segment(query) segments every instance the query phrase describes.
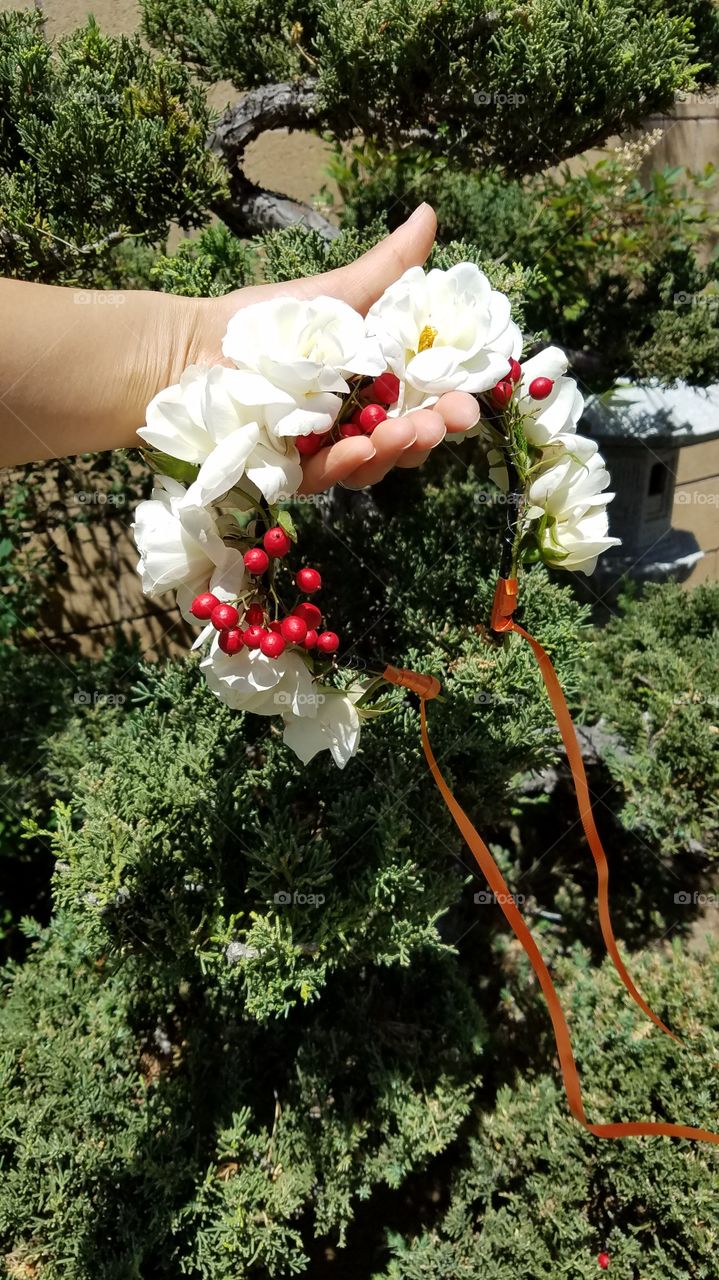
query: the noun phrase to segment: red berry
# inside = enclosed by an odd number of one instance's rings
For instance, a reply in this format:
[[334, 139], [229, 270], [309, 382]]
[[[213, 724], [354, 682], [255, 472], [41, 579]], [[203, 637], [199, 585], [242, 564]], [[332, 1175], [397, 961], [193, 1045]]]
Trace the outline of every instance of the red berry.
[[250, 573], [257, 575], [263, 574], [269, 566], [269, 558], [265, 551], [258, 547], [249, 550], [244, 554], [243, 558], [245, 566]]
[[340, 641], [338, 635], [331, 631], [324, 631], [317, 636], [317, 649], [323, 653], [333, 653], [338, 649]]
[[300, 590], [308, 594], [313, 594], [320, 589], [322, 582], [320, 574], [316, 569], [307, 567], [300, 570], [296, 576], [296, 584]]
[[253, 603], [248, 608], [246, 612], [246, 622], [248, 626], [253, 625], [262, 625], [264, 617], [264, 611], [262, 607], [259, 603]]
[[211, 613], [211, 621], [213, 626], [218, 630], [228, 630], [235, 627], [239, 620], [239, 612], [235, 607], [229, 604], [218, 603]]
[[213, 610], [220, 602], [216, 596], [210, 592], [206, 592], [199, 595], [194, 598], [191, 605], [190, 610], [194, 617], [200, 620], [207, 621], [210, 617]]
[[322, 616], [320, 609], [315, 604], [308, 602], [302, 602], [293, 609], [292, 613], [304, 620], [309, 628], [317, 628], [321, 622]]
[[264, 633], [260, 646], [261, 652], [268, 657], [273, 658], [278, 658], [283, 652], [286, 646], [285, 639], [279, 634], [275, 632]]
[[281, 629], [281, 623], [278, 619], [269, 623], [269, 631], [273, 633], [280, 633]]
[[311, 433], [306, 435], [295, 437], [295, 444], [301, 456], [312, 456], [322, 448], [325, 442], [324, 438], [324, 434]]
[[248, 648], [253, 649], [259, 648], [264, 638], [269, 633], [262, 627], [254, 625], [247, 628], [244, 632], [243, 637], [244, 643]]
[[228, 655], [234, 655], [242, 649], [244, 641], [243, 631], [237, 627], [221, 631], [218, 642], [221, 650]]
[[317, 630], [313, 628], [308, 630], [303, 643], [303, 647], [310, 650], [316, 647], [318, 636]]
[[281, 636], [290, 643], [301, 644], [304, 640], [307, 634], [308, 628], [307, 623], [300, 617], [296, 615], [290, 615], [281, 622]]
[[600, 1252], [597, 1258], [597, 1262], [600, 1268], [604, 1270], [608, 1269], [610, 1262], [610, 1256], [605, 1252]]
[[544, 400], [551, 394], [554, 384], [553, 380], [546, 377], [537, 377], [530, 382], [528, 390], [531, 397], [537, 400]]
[[387, 418], [387, 412], [381, 405], [372, 403], [364, 406], [360, 412], [358, 421], [361, 428], [366, 434], [371, 434], [378, 425]]
[[376, 401], [385, 405], [395, 403], [399, 397], [400, 385], [399, 379], [392, 373], [388, 371], [378, 377], [368, 389], [371, 393]]
[[285, 530], [279, 526], [275, 526], [266, 532], [263, 539], [263, 545], [265, 550], [270, 556], [280, 558], [285, 556], [291, 548], [292, 544], [291, 540]]
[[339, 433], [342, 438], [349, 438], [357, 436], [361, 436], [365, 434], [361, 426], [353, 421], [348, 421], [340, 425]]
[[500, 408], [504, 408], [511, 401], [514, 389], [514, 386], [511, 380], [508, 378], [499, 381], [491, 391], [491, 396], [495, 405]]
[[513, 383], [517, 384], [521, 380], [522, 372], [520, 363], [515, 358], [510, 358], [510, 364], [509, 377]]

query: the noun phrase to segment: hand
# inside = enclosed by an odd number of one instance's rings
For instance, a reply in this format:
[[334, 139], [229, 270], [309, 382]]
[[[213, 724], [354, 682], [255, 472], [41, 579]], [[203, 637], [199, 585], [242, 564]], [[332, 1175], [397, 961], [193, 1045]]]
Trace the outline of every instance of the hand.
[[[146, 405], [162, 389], [177, 382], [186, 365], [225, 363], [220, 346], [230, 317], [240, 308], [271, 297], [290, 294], [307, 299], [323, 293], [342, 299], [362, 313], [410, 266], [423, 264], [432, 246], [437, 222], [430, 206], [422, 205], [403, 226], [348, 267], [293, 282], [240, 289], [218, 299], [197, 299], [150, 291], [86, 291], [5, 279], [0, 280], [0, 466], [138, 444], [136, 433], [144, 418]], [[392, 466], [419, 466], [447, 432], [463, 432], [476, 422], [480, 413], [474, 398], [457, 392], [443, 396], [435, 407], [382, 423], [371, 436], [346, 439], [305, 461], [302, 491], [311, 494], [339, 481], [360, 488], [379, 481]]]
[[[217, 299], [205, 299], [196, 315], [190, 362], [205, 364], [230, 363], [222, 359], [221, 342], [230, 317], [243, 307], [278, 296], [290, 295], [307, 300], [322, 294], [340, 298], [365, 316], [373, 302], [410, 266], [423, 264], [432, 248], [437, 222], [430, 205], [422, 204], [400, 228], [351, 265], [320, 275], [280, 284], [243, 288]], [[422, 464], [447, 433], [465, 432], [479, 420], [478, 402], [467, 393], [453, 392], [443, 395], [432, 409], [418, 410], [380, 424], [370, 437], [354, 437], [341, 441], [303, 461], [304, 480], [300, 492], [307, 494], [320, 491], [340, 481], [348, 487], [359, 488], [379, 482], [392, 467], [415, 467]]]

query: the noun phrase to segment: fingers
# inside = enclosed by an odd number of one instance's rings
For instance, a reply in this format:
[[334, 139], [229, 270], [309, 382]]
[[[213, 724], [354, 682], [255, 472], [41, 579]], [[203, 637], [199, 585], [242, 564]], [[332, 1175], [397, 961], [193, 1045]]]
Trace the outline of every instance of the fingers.
[[311, 494], [321, 492], [344, 479], [375, 456], [374, 446], [369, 437], [363, 436], [342, 440], [328, 448], [323, 449], [317, 454], [303, 460], [303, 480], [298, 492], [302, 494]]
[[364, 315], [387, 287], [400, 277], [410, 266], [422, 266], [431, 251], [436, 231], [436, 217], [431, 207], [424, 203], [397, 229], [352, 264], [315, 277], [291, 282], [284, 286], [274, 286], [277, 292], [285, 291], [308, 299], [323, 294], [342, 299]]
[[350, 437], [303, 461], [303, 481], [299, 493], [306, 494], [320, 492], [339, 482], [350, 488], [362, 488], [378, 483], [393, 467], [410, 468], [419, 466], [426, 461], [431, 451], [441, 443], [448, 432], [459, 433], [467, 430], [479, 420], [479, 407], [475, 398], [465, 393], [451, 392], [443, 396], [433, 408], [414, 411], [400, 418], [387, 419], [376, 428], [371, 437]]
[[448, 433], [458, 433], [463, 432], [476, 425], [480, 418], [480, 409], [476, 398], [468, 393], [455, 391], [447, 393], [439, 398], [434, 408], [443, 417]]
[[427, 459], [431, 451], [443, 441], [447, 432], [447, 428], [442, 416], [433, 409], [418, 410], [408, 415], [400, 421], [413, 424], [415, 429], [415, 442], [399, 456], [395, 465], [400, 468], [411, 468], [421, 466]]

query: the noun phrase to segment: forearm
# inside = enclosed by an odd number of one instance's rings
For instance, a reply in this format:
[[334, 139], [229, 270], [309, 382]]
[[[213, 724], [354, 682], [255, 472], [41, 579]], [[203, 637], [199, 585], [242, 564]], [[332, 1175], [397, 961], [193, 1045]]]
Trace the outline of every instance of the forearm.
[[194, 359], [203, 301], [147, 291], [90, 291], [0, 279], [0, 466], [132, 445], [147, 403], [158, 390], [178, 380], [182, 369]]

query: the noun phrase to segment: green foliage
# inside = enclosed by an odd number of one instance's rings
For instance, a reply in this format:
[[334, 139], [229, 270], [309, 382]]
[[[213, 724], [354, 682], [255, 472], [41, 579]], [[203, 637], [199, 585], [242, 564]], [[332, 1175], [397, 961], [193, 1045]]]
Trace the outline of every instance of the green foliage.
[[220, 296], [232, 290], [252, 283], [257, 270], [256, 253], [253, 244], [238, 239], [221, 223], [204, 229], [196, 238], [184, 241], [173, 254], [160, 256], [153, 265], [151, 273], [153, 283], [163, 291], [186, 296]]
[[719, 585], [701, 586], [689, 593], [674, 584], [648, 586], [641, 597], [626, 601], [622, 616], [593, 634], [584, 689], [588, 715], [619, 735], [619, 746], [607, 752], [606, 763], [622, 801], [621, 819], [625, 829], [636, 833], [656, 851], [673, 855], [687, 849], [711, 858], [716, 855], [719, 830], [717, 736], [719, 729], [719, 700], [716, 677], [719, 660]]
[[457, 171], [453, 157], [435, 159], [416, 147], [388, 155], [370, 144], [357, 144], [349, 158], [338, 150], [331, 172], [339, 183], [346, 221], [360, 226], [393, 205], [392, 222], [399, 221], [420, 192], [437, 210], [440, 240], [465, 236], [487, 255], [518, 263], [535, 273], [525, 284], [528, 325], [570, 352], [577, 353], [576, 368], [583, 382], [603, 390], [616, 376], [655, 377], [668, 384], [680, 378], [701, 386], [719, 380], [719, 304], [716, 255], [706, 266], [701, 254], [719, 224], [705, 203], [716, 176], [711, 165], [700, 175], [677, 168], [654, 171], [641, 181], [635, 170], [651, 146], [641, 140], [573, 172], [567, 167], [522, 181], [509, 181], [497, 171], [474, 174]]
[[[597, 1276], [597, 1252], [609, 1252], [611, 1273], [623, 1280], [641, 1276], [660, 1276], [668, 1280], [708, 1280], [715, 1275], [717, 1148], [660, 1139], [594, 1140], [569, 1119], [557, 1079], [534, 1069], [500, 1086], [494, 1105], [476, 1116], [452, 1186], [447, 1209], [428, 1230], [392, 1240], [392, 1259], [381, 1280], [462, 1280], [481, 1275], [484, 1280], [544, 1280], [564, 1273], [585, 1280]], [[719, 992], [715, 950], [708, 959], [685, 954], [677, 946], [660, 956], [646, 957], [636, 970], [641, 988], [691, 1045], [682, 1051], [655, 1030], [647, 1031], [637, 1010], [629, 1005], [608, 962], [600, 973], [590, 970], [580, 948], [560, 965], [557, 977], [568, 1009], [588, 1115], [592, 1121], [658, 1118], [716, 1128], [716, 1108], [712, 1079], [718, 1044]], [[509, 974], [508, 985], [516, 990], [523, 980]], [[526, 991], [529, 1005], [537, 1002], [536, 991]]]
[[692, 86], [698, 74], [712, 84], [719, 53], [719, 18], [709, 0], [696, 0], [687, 8], [645, 0], [640, 4], [611, 0], [601, 5], [575, 0], [560, 6], [549, 0], [522, 7], [506, 0], [490, 4], [474, 0], [373, 0], [356, 7], [334, 0], [262, 5], [253, 0], [210, 0], [201, 6], [189, 6], [177, 0], [143, 0], [145, 29], [151, 42], [171, 49], [209, 81], [231, 79], [238, 89], [302, 77], [316, 82], [322, 124], [337, 138], [358, 132], [391, 148], [420, 130], [432, 150], [450, 153], [459, 164], [499, 164], [512, 172], [535, 171], [579, 151], [669, 105], [676, 90]]
[[177, 61], [152, 58], [137, 38], [103, 36], [94, 20], [52, 46], [46, 39], [39, 11], [0, 14], [0, 93], [3, 103], [0, 131], [0, 268], [4, 275], [67, 283], [122, 283], [121, 270], [112, 268], [113, 245], [130, 237], [151, 245], [165, 240], [171, 220], [186, 228], [201, 226], [207, 219], [207, 207], [221, 186], [219, 172], [205, 145], [210, 116], [204, 96]]
[[[0, 1233], [6, 1253], [40, 1263], [47, 1280], [132, 1274], [226, 1276], [228, 1266], [267, 1277], [306, 1272], [314, 1234], [341, 1241], [358, 1203], [379, 1187], [396, 1188], [452, 1142], [469, 1111], [486, 1036], [483, 1017], [452, 948], [465, 935], [467, 865], [461, 844], [424, 772], [415, 710], [405, 702], [367, 728], [362, 755], [343, 774], [319, 761], [304, 770], [288, 754], [275, 727], [229, 711], [214, 699], [191, 662], [145, 672], [131, 706], [97, 705], [54, 737], [45, 776], [70, 803], [57, 806], [49, 833], [58, 861], [53, 884], [56, 921], [15, 977], [0, 1022], [5, 1075]], [[338, 510], [329, 528], [309, 503], [293, 511], [307, 554], [323, 563], [337, 613], [370, 666], [386, 655], [442, 673], [448, 700], [431, 709], [434, 746], [469, 807], [492, 821], [515, 772], [556, 756], [549, 707], [536, 695], [517, 704], [517, 686], [538, 687], [526, 652], [491, 645], [470, 625], [487, 613], [500, 512], [495, 512], [471, 543], [459, 535], [478, 488], [471, 461], [450, 454], [423, 490], [419, 480], [388, 559], [385, 528], [397, 496], [388, 486], [374, 517]], [[539, 571], [527, 579], [526, 616], [549, 644], [571, 688], [583, 651], [576, 638], [583, 611]], [[362, 563], [347, 558], [349, 545], [362, 549]]]

